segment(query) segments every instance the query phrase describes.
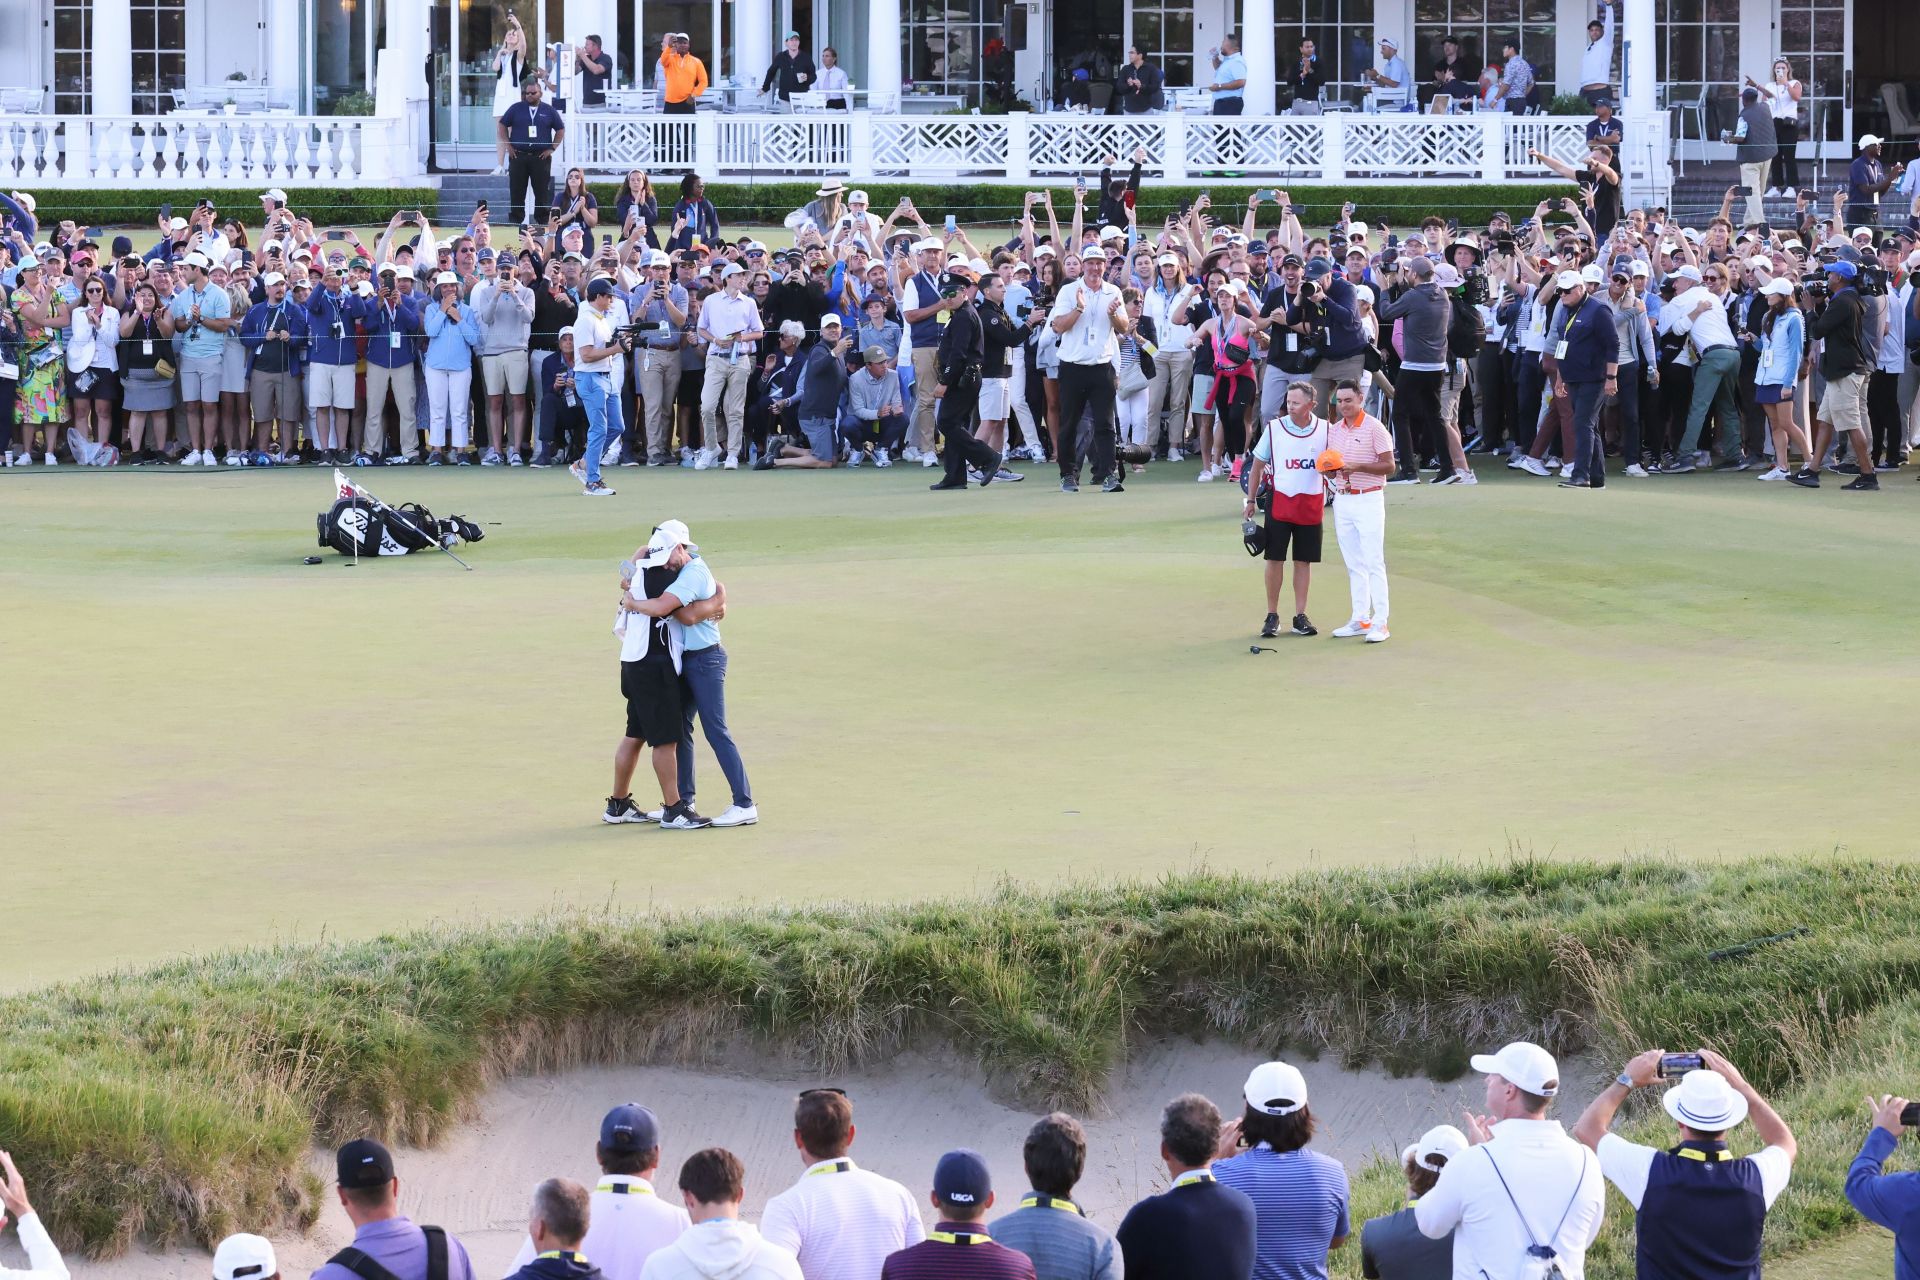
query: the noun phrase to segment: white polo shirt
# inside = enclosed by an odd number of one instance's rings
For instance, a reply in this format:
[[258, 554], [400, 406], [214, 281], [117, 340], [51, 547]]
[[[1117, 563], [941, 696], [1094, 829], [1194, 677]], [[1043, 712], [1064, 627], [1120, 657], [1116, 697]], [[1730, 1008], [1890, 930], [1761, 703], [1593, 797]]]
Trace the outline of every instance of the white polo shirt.
[[1093, 366], [1111, 363], [1115, 360], [1118, 347], [1110, 307], [1121, 298], [1120, 288], [1104, 280], [1096, 292], [1079, 279], [1062, 288], [1050, 315], [1050, 320], [1072, 314], [1081, 297], [1085, 296], [1085, 308], [1071, 328], [1056, 335], [1056, 348], [1060, 362]]
[[[1674, 333], [1690, 336], [1696, 349], [1703, 352], [1712, 347], [1735, 347], [1735, 342], [1724, 302], [1703, 285], [1696, 285], [1677, 296], [1662, 308], [1663, 317], [1671, 309], [1675, 319], [1671, 329]], [[1689, 319], [1689, 315], [1702, 301], [1710, 305], [1697, 318]]]
[[614, 367], [614, 357], [610, 355], [594, 360], [583, 359], [582, 354], [587, 347], [603, 349], [614, 345], [615, 326], [611, 307], [605, 316], [589, 303], [581, 306], [573, 326], [576, 357], [575, 373], [590, 373], [611, 374]]
[[888, 1255], [925, 1239], [925, 1231], [914, 1196], [900, 1183], [857, 1167], [849, 1157], [813, 1163], [792, 1187], [768, 1201], [759, 1227], [764, 1239], [795, 1254], [806, 1280], [876, 1280]]
[[1493, 1139], [1450, 1161], [1435, 1187], [1414, 1205], [1418, 1229], [1433, 1240], [1453, 1232], [1453, 1277], [1458, 1280], [1517, 1280], [1532, 1274], [1527, 1250], [1534, 1239], [1553, 1247], [1566, 1280], [1583, 1280], [1585, 1252], [1600, 1231], [1605, 1205], [1605, 1179], [1595, 1154], [1569, 1136], [1558, 1121], [1509, 1119], [1493, 1125]]
[[29, 1270], [24, 1271], [0, 1269], [0, 1275], [18, 1280], [69, 1280], [69, 1270], [37, 1214], [29, 1213], [19, 1219], [17, 1223], [21, 1245], [27, 1254]]
[[[608, 1280], [637, 1280], [649, 1256], [675, 1241], [692, 1224], [677, 1191], [672, 1193], [674, 1204], [665, 1202], [645, 1177], [602, 1174], [597, 1180], [590, 1198], [590, 1227], [579, 1249]], [[526, 1239], [507, 1274], [513, 1274], [536, 1258], [536, 1249], [530, 1238]]]

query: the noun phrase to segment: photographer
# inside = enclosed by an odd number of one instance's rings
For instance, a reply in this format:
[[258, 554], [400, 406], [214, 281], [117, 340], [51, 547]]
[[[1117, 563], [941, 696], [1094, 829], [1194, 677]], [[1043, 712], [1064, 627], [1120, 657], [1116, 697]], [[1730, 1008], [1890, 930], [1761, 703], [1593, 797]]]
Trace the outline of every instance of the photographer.
[[[1443, 440], [1440, 419], [1440, 388], [1448, 367], [1447, 333], [1452, 314], [1451, 300], [1435, 275], [1434, 263], [1420, 256], [1407, 265], [1411, 286], [1375, 309], [1381, 322], [1402, 319], [1399, 345], [1402, 356], [1397, 386], [1395, 424], [1401, 468], [1396, 479], [1418, 481], [1418, 459], [1428, 452], [1438, 460], [1441, 470], [1434, 483], [1446, 483], [1454, 473], [1451, 453]], [[1382, 270], [1381, 279], [1390, 286], [1400, 273], [1391, 269]]]
[[[70, 1272], [29, 1201], [24, 1183], [10, 1154], [0, 1150], [0, 1171], [5, 1175], [0, 1180], [0, 1204], [17, 1219], [21, 1245], [27, 1254], [30, 1269], [26, 1271], [6, 1270], [2, 1273], [10, 1280], [67, 1280]], [[4, 1214], [0, 1214], [0, 1229], [5, 1228]]]
[[600, 479], [601, 458], [609, 440], [618, 434], [609, 424], [619, 412], [613, 386], [614, 361], [622, 359], [631, 348], [631, 336], [616, 327], [609, 315], [616, 288], [610, 279], [594, 278], [587, 287], [587, 304], [580, 312], [573, 328], [577, 359], [573, 374], [575, 388], [587, 415], [587, 445], [585, 455], [576, 468], [583, 481], [584, 496], [613, 496], [614, 491]]
[[1883, 1163], [1894, 1151], [1902, 1134], [1913, 1127], [1915, 1106], [1902, 1096], [1884, 1095], [1877, 1100], [1869, 1096], [1867, 1100], [1872, 1125], [1860, 1151], [1850, 1165], [1845, 1182], [1846, 1198], [1863, 1217], [1895, 1233], [1895, 1280], [1909, 1280], [1920, 1275], [1920, 1172], [1884, 1173]]
[[[1660, 1082], [1664, 1051], [1652, 1048], [1630, 1060], [1615, 1081], [1590, 1104], [1574, 1127], [1574, 1136], [1597, 1153], [1603, 1173], [1635, 1208], [1638, 1274], [1674, 1280], [1732, 1280], [1759, 1274], [1763, 1224], [1767, 1211], [1788, 1184], [1798, 1145], [1789, 1127], [1725, 1058], [1709, 1049], [1697, 1052], [1702, 1067], [1688, 1071], [1662, 1095], [1662, 1105], [1679, 1126], [1680, 1143], [1666, 1151], [1631, 1143], [1607, 1130], [1629, 1091]], [[1732, 1156], [1725, 1135], [1750, 1116], [1764, 1148], [1740, 1159]]]
[[1865, 307], [1854, 284], [1859, 272], [1853, 262], [1838, 258], [1824, 265], [1828, 295], [1825, 305], [1817, 310], [1809, 328], [1809, 338], [1821, 340], [1820, 372], [1827, 385], [1816, 412], [1813, 446], [1806, 468], [1789, 477], [1794, 485], [1819, 488], [1819, 469], [1837, 432], [1846, 432], [1861, 474], [1842, 489], [1853, 491], [1877, 491], [1880, 486], [1872, 468], [1872, 448], [1866, 420], [1866, 377], [1871, 364], [1864, 328]]
[[672, 424], [671, 414], [679, 393], [682, 366], [678, 354], [689, 305], [687, 290], [669, 280], [670, 257], [661, 250], [649, 250], [645, 256], [644, 281], [631, 297], [635, 321], [647, 326], [636, 343], [637, 384], [645, 412], [646, 462], [650, 466], [664, 466], [671, 460]]

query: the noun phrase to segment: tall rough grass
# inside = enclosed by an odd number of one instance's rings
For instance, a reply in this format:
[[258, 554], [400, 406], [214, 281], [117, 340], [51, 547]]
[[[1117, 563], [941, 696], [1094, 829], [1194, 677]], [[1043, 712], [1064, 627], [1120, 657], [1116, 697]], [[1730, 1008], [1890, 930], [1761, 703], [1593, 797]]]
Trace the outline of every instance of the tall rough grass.
[[[709, 1061], [743, 1038], [830, 1069], [882, 1058], [909, 1042], [936, 1038], [976, 1055], [982, 1073], [1039, 1106], [1083, 1106], [1098, 1096], [1131, 1037], [1184, 1035], [1453, 1076], [1471, 1048], [1527, 1037], [1561, 1052], [1715, 1044], [1779, 1099], [1804, 1140], [1794, 1187], [1770, 1220], [1770, 1248], [1799, 1248], [1850, 1224], [1839, 1183], [1861, 1132], [1859, 1095], [1899, 1079], [1920, 1024], [1920, 868], [1853, 862], [1521, 862], [1491, 867], [1326, 872], [1275, 879], [1206, 874], [1038, 892], [1007, 886], [984, 898], [894, 907], [814, 907], [681, 916], [559, 916], [516, 925], [435, 929], [360, 942], [248, 950], [95, 979], [0, 1001], [0, 1140], [32, 1167], [57, 1236], [97, 1257], [121, 1252], [136, 1235], [210, 1242], [229, 1230], [310, 1226], [319, 1189], [303, 1165], [310, 1146], [368, 1132], [422, 1145], [442, 1136], [493, 1078], [588, 1063]], [[1630, 1215], [1617, 1199], [1595, 1277], [1631, 1272]], [[1356, 1218], [1392, 1204], [1398, 1175], [1382, 1165], [1359, 1179]], [[1811, 932], [1727, 960], [1709, 960], [1714, 949], [1803, 926]], [[1645, 1116], [1645, 1134], [1664, 1142], [1663, 1118]]]

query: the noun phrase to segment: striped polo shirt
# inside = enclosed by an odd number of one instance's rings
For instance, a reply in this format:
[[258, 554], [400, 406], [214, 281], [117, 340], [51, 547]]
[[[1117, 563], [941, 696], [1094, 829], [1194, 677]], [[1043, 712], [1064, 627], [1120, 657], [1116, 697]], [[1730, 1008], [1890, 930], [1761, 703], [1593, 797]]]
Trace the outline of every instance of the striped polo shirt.
[[1120, 1273], [1119, 1249], [1110, 1231], [1088, 1220], [1074, 1202], [1029, 1191], [1021, 1198], [1020, 1207], [996, 1220], [990, 1228], [996, 1241], [1024, 1254], [1032, 1261], [1038, 1280], [1108, 1280]]
[[851, 1158], [845, 1156], [813, 1163], [793, 1186], [769, 1200], [759, 1226], [764, 1239], [796, 1255], [806, 1280], [877, 1280], [888, 1256], [927, 1237], [914, 1196], [900, 1183], [857, 1167]]
[[[1337, 416], [1329, 423], [1326, 448], [1339, 452], [1348, 464], [1372, 462], [1391, 457], [1394, 447], [1392, 433], [1374, 416], [1363, 413], [1358, 426], [1354, 425]], [[1336, 493], [1364, 493], [1383, 489], [1385, 476], [1355, 472], [1349, 482], [1335, 473], [1330, 478]]]
[[1350, 1184], [1342, 1164], [1308, 1148], [1278, 1154], [1263, 1144], [1211, 1166], [1219, 1184], [1240, 1190], [1253, 1201], [1256, 1212], [1256, 1253], [1253, 1280], [1327, 1280], [1326, 1260], [1331, 1239], [1349, 1235], [1348, 1205]]

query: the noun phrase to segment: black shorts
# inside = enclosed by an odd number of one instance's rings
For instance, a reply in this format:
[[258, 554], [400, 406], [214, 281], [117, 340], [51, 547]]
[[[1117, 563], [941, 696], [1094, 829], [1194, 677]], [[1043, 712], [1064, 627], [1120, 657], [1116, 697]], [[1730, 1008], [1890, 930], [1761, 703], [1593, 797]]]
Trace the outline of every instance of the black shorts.
[[626, 736], [654, 746], [678, 743], [683, 727], [681, 681], [670, 661], [643, 659], [621, 662], [621, 691], [627, 702]]
[[1302, 524], [1276, 519], [1269, 512], [1264, 519], [1267, 541], [1264, 559], [1271, 562], [1288, 560], [1289, 544], [1292, 549], [1291, 559], [1297, 563], [1320, 563], [1322, 556], [1324, 523]]

